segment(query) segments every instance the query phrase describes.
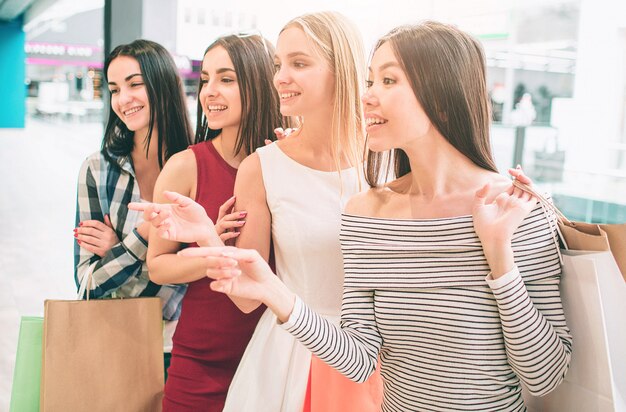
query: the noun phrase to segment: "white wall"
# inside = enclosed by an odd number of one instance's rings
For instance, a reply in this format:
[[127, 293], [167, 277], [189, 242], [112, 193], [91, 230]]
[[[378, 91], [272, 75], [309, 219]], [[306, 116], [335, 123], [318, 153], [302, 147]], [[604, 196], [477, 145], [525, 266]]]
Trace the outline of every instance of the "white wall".
[[579, 31], [577, 65], [573, 100], [562, 107], [557, 107], [552, 121], [560, 130], [562, 136], [566, 136], [568, 141], [568, 154], [566, 168], [593, 171], [609, 171], [617, 166], [611, 161], [615, 143], [619, 141], [624, 101], [624, 64], [624, 30], [626, 30], [626, 2], [617, 2], [613, 0], [582, 0]]

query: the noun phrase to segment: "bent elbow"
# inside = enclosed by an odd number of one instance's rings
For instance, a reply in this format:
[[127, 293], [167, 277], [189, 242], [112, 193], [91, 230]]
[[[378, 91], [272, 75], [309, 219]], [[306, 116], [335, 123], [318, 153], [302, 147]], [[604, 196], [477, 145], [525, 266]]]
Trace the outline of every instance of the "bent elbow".
[[563, 379], [560, 379], [556, 384], [545, 387], [534, 387], [526, 385], [526, 388], [531, 396], [538, 397], [542, 397], [549, 394], [550, 393], [561, 383]]
[[375, 362], [366, 362], [362, 368], [358, 368], [351, 371], [349, 370], [341, 373], [345, 376], [352, 381], [358, 383], [363, 383], [367, 382], [374, 373], [375, 373], [377, 365], [377, 357]]
[[160, 272], [158, 266], [160, 265], [155, 265], [153, 261], [149, 260], [145, 263], [147, 264], [148, 274], [150, 281], [154, 283], [160, 285], [164, 285], [169, 283], [164, 279], [164, 278]]
[[157, 274], [152, 272], [149, 272], [149, 278], [151, 282], [162, 286], [168, 284], [170, 284]]
[[527, 389], [529, 394], [533, 396], [540, 397], [547, 395], [556, 389], [565, 379], [566, 374], [569, 369], [569, 360], [568, 360], [562, 371], [549, 381], [540, 383], [534, 382], [529, 382], [526, 380], [522, 380]]

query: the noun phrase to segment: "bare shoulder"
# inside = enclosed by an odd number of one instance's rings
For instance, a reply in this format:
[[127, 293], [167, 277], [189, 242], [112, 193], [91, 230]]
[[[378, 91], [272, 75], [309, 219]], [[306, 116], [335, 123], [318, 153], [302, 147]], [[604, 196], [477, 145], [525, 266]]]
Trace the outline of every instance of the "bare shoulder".
[[361, 192], [351, 197], [345, 208], [345, 213], [360, 216], [378, 216], [381, 206], [385, 204], [385, 200], [388, 196], [389, 189], [385, 187], [375, 187]]
[[191, 149], [186, 149], [170, 157], [161, 171], [157, 179], [155, 187], [155, 193], [161, 193], [165, 190], [175, 191], [186, 196], [195, 195], [194, 193], [197, 180], [197, 166], [195, 156]]
[[489, 177], [489, 182], [491, 187], [490, 192], [490, 197], [495, 197], [501, 193], [508, 190], [512, 185], [512, 180], [500, 174], [492, 173]]
[[161, 174], [167, 173], [168, 174], [184, 174], [187, 176], [190, 172], [195, 176], [197, 169], [196, 158], [194, 153], [191, 149], [187, 149], [173, 155], [168, 159], [163, 168]]
[[243, 206], [247, 211], [250, 207], [248, 202], [261, 203], [265, 204], [265, 189], [259, 155], [255, 152], [244, 159], [239, 166], [235, 182], [234, 193], [237, 199], [236, 208], [240, 211]]
[[255, 152], [246, 157], [240, 164], [238, 168], [237, 175], [237, 181], [257, 181], [262, 180], [261, 169], [261, 163], [259, 155]]

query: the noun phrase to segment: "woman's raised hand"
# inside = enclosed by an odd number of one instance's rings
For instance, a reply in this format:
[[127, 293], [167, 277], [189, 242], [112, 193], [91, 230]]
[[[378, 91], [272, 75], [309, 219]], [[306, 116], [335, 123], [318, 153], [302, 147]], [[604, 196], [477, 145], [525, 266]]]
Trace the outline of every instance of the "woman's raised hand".
[[[513, 185], [495, 197], [492, 201], [488, 202], [487, 198], [490, 191], [490, 184], [487, 184], [476, 192], [472, 208], [472, 212], [474, 228], [481, 242], [486, 259], [494, 279], [499, 277], [512, 270], [515, 265], [511, 241], [514, 233], [523, 221], [533, 209], [538, 199], [531, 194]], [[522, 172], [520, 181], [529, 184], [533, 184]]]
[[165, 239], [184, 243], [201, 242], [208, 242], [212, 237], [212, 232], [216, 232], [212, 221], [207, 215], [205, 209], [200, 205], [191, 199], [178, 193], [174, 192], [165, 191], [164, 195], [171, 203], [166, 204], [135, 202], [129, 203], [129, 209], [135, 210], [143, 212], [144, 220], [151, 223], [157, 230], [158, 235]]
[[532, 186], [532, 181], [529, 177], [525, 175], [523, 170], [519, 164], [516, 168], [512, 168], [508, 169], [509, 174], [516, 180], [520, 182], [529, 186]]
[[487, 196], [491, 186], [488, 184], [476, 192], [472, 212], [475, 230], [483, 245], [495, 243], [508, 243], [509, 245], [515, 231], [536, 205], [537, 199], [530, 194], [516, 187], [514, 187], [497, 195], [493, 201], [487, 203]]

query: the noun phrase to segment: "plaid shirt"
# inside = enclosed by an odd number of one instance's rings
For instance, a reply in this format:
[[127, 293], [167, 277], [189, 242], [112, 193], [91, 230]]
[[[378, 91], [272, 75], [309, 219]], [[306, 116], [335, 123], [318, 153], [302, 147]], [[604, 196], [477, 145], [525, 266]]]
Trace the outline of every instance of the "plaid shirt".
[[76, 227], [81, 221], [90, 220], [104, 221], [104, 215], [108, 213], [114, 229], [120, 242], [112, 247], [103, 258], [80, 247], [75, 241], [74, 248], [75, 272], [74, 276], [78, 288], [83, 277], [91, 272], [90, 298], [159, 296], [163, 304], [163, 319], [168, 320], [179, 319], [182, 298], [186, 289], [186, 285], [157, 285], [149, 280], [147, 265], [145, 263], [148, 244], [135, 229], [142, 221], [141, 213], [127, 209], [128, 203], [140, 201], [139, 187], [135, 181], [135, 173], [129, 156], [111, 156], [120, 167], [113, 166], [101, 153], [97, 152], [88, 157], [81, 166], [78, 182], [76, 217]]

